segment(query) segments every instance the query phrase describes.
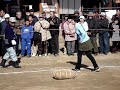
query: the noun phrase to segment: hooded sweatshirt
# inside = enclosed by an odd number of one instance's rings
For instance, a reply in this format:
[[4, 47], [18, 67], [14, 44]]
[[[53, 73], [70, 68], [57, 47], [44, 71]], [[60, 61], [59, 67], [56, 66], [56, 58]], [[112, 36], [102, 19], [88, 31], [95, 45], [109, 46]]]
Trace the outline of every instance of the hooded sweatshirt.
[[33, 37], [33, 28], [30, 24], [29, 26], [23, 25], [22, 29], [21, 30], [21, 38], [24, 39], [32, 39]]

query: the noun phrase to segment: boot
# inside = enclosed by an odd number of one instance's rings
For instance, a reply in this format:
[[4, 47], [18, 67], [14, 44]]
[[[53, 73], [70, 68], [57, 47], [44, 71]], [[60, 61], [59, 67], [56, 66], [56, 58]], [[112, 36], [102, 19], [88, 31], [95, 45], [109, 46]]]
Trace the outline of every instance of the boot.
[[5, 64], [7, 60], [3, 59], [0, 64], [0, 66], [4, 67], [5, 68], [6, 67]]
[[12, 65], [14, 68], [22, 68], [18, 65], [20, 64], [16, 61], [15, 63], [13, 60]]

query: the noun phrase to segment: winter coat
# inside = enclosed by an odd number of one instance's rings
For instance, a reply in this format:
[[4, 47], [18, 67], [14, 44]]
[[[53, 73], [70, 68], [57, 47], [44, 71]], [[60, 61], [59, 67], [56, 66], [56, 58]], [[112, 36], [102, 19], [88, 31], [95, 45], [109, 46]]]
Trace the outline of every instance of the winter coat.
[[[87, 19], [86, 21], [88, 24], [89, 29], [97, 29], [97, 24], [96, 26], [97, 22], [97, 19], [96, 21], [93, 17], [93, 19]], [[96, 37], [97, 31], [98, 30], [88, 30], [88, 32], [92, 33], [88, 36], [92, 37]]]
[[39, 21], [35, 23], [34, 28], [35, 32], [37, 32], [41, 33], [42, 37], [42, 41], [45, 41], [51, 39], [51, 35], [49, 29], [48, 29], [50, 25], [48, 21], [44, 20], [43, 21]]
[[89, 24], [85, 21], [84, 23], [80, 23], [82, 27], [84, 30], [85, 31], [87, 32], [89, 28], [88, 25]]
[[[106, 18], [104, 19], [99, 19], [98, 21], [99, 25], [99, 29], [108, 29], [109, 23], [108, 19]], [[105, 32], [109, 32], [105, 30], [101, 30], [103, 31], [99, 31], [99, 34], [101, 34]]]
[[5, 29], [5, 43], [6, 47], [12, 47], [13, 46], [11, 42], [13, 40], [15, 40], [15, 36], [14, 29], [10, 26], [12, 25], [8, 24], [7, 25]]
[[27, 26], [23, 25], [21, 31], [21, 38], [26, 39], [32, 39], [33, 37], [33, 28], [30, 24], [30, 26]]
[[73, 41], [77, 40], [77, 35], [75, 31], [75, 26], [73, 24], [68, 22], [69, 21], [66, 21], [63, 26], [65, 34], [65, 41]]
[[76, 32], [78, 36], [79, 42], [82, 43], [83, 43], [89, 40], [90, 39], [87, 33], [84, 28], [86, 27], [82, 27], [84, 26], [80, 24], [82, 23], [76, 23], [75, 28]]
[[53, 25], [50, 24], [50, 29], [59, 29], [57, 30], [50, 30], [51, 35], [57, 35], [55, 34], [59, 35], [59, 31], [60, 19], [58, 17], [54, 16], [54, 18], [49, 17], [47, 20], [49, 21], [47, 22], [51, 22], [51, 21], [55, 24]]

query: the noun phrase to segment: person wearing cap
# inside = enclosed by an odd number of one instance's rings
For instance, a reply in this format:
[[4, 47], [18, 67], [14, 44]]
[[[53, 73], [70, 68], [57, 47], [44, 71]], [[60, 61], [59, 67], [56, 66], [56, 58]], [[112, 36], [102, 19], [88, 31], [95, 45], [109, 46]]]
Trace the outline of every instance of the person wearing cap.
[[[74, 69], [71, 69], [77, 72], [80, 72], [81, 64], [82, 60], [82, 56], [84, 52], [88, 58], [89, 58], [92, 63], [94, 67], [93, 71], [97, 71], [96, 72], [100, 71], [100, 69], [94, 57], [92, 56], [91, 51], [93, 47], [91, 43], [90, 37], [89, 37], [87, 32], [86, 32], [88, 28], [86, 30], [85, 26], [89, 27], [86, 25], [88, 24], [84, 25], [83, 26], [83, 21], [85, 20], [79, 20], [82, 22], [78, 22], [76, 18], [75, 18], [73, 22], [75, 25], [76, 34], [78, 35], [78, 47], [79, 45], [78, 50], [77, 59], [77, 63]], [[83, 16], [79, 18], [81, 19], [86, 19], [83, 17]]]
[[99, 32], [99, 42], [100, 50], [100, 54], [103, 54], [107, 55], [109, 51], [109, 35], [108, 31], [104, 30], [107, 29], [108, 29], [109, 23], [108, 18], [107, 20], [106, 15], [103, 11], [100, 16], [100, 19], [98, 21], [99, 25], [99, 29], [101, 29]]
[[56, 16], [54, 11], [51, 11], [50, 14], [50, 18], [49, 16], [48, 20], [50, 24], [50, 28], [48, 29], [52, 29], [50, 31], [52, 37], [50, 43], [51, 47], [52, 51], [51, 49], [51, 54], [55, 55], [53, 56], [58, 56], [59, 54], [59, 29], [60, 23], [60, 19]]
[[17, 11], [16, 14], [16, 19], [15, 28], [16, 38], [17, 36], [16, 41], [17, 43], [16, 48], [16, 52], [19, 57], [19, 54], [22, 52], [20, 52], [21, 38], [21, 29], [22, 27], [25, 23], [24, 19], [22, 17], [22, 12], [21, 11]]
[[[14, 25], [16, 21], [12, 18], [10, 17], [8, 18], [7, 19], [7, 25], [5, 29], [5, 47], [6, 51], [5, 55], [4, 55], [2, 60], [0, 64], [0, 66], [5, 67], [6, 67], [5, 63], [7, 63], [5, 62], [9, 60], [10, 57], [12, 60], [12, 61], [11, 65], [15, 68], [21, 68], [19, 65], [17, 56], [15, 51], [13, 47], [17, 44], [16, 43], [15, 38], [16, 40], [14, 29]], [[6, 16], [5, 17], [6, 19]]]
[[47, 56], [48, 52], [48, 47], [47, 49], [48, 41], [50, 38], [51, 40], [51, 35], [49, 30], [47, 29], [50, 27], [50, 23], [46, 20], [45, 21], [44, 15], [40, 15], [39, 17], [39, 21], [35, 23], [34, 28], [37, 35], [38, 33], [37, 37], [38, 36], [37, 38], [36, 36], [37, 40], [35, 40], [34, 45], [37, 46], [38, 46], [38, 56], [42, 56], [41, 55]]
[[73, 17], [71, 16], [69, 16], [66, 22], [65, 21], [63, 28], [64, 26], [65, 40], [66, 44], [67, 54], [69, 56], [74, 55], [75, 49], [75, 42], [77, 39], [77, 34], [75, 32], [75, 27], [73, 23], [72, 24]]
[[[31, 26], [29, 21], [27, 18], [25, 21], [25, 25], [22, 26], [21, 33], [21, 40], [22, 38], [21, 43], [22, 47], [21, 48], [21, 56], [24, 57], [25, 55], [25, 51], [27, 50], [27, 56], [28, 58], [31, 57], [31, 41], [33, 37], [33, 26]], [[27, 49], [26, 48], [27, 46]]]
[[79, 23], [83, 26], [83, 28], [87, 33], [88, 29], [88, 22], [87, 24], [86, 20], [84, 16], [80, 16], [80, 18], [78, 19], [80, 19]]
[[[93, 51], [94, 55], [97, 55], [99, 51], [98, 51], [97, 38], [96, 40], [97, 31], [95, 30], [88, 30], [88, 34], [90, 38], [91, 42], [93, 46]], [[95, 18], [94, 17], [94, 13], [93, 12], [89, 12], [87, 17], [86, 21], [88, 24], [89, 29], [97, 29], [97, 22]]]

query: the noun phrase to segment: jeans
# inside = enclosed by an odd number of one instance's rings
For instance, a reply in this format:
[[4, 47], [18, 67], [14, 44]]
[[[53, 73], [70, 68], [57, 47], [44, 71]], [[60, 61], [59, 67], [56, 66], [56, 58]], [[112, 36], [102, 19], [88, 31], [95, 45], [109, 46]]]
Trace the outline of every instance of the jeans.
[[66, 44], [67, 48], [67, 53], [69, 54], [73, 54], [75, 50], [75, 41], [66, 41], [67, 46]]
[[99, 34], [99, 41], [100, 49], [100, 53], [102, 53], [107, 54], [109, 51], [109, 39], [108, 32], [103, 32], [105, 33]]
[[31, 39], [27, 38], [28, 39], [23, 39], [22, 37], [22, 43], [21, 41], [22, 45], [21, 54], [24, 55], [26, 50], [27, 47], [27, 55], [31, 55]]
[[[82, 51], [78, 51], [77, 58], [77, 63], [75, 69], [80, 69], [81, 68], [82, 56], [84, 52]], [[85, 51], [86, 56], [90, 59], [94, 67], [94, 68], [98, 67], [98, 66], [95, 60], [90, 51]]]
[[9, 60], [9, 58], [13, 59], [11, 60], [15, 62], [17, 61], [17, 56], [15, 51], [13, 47], [10, 47], [6, 49], [6, 52], [4, 56], [3, 55], [3, 59], [8, 60]]

